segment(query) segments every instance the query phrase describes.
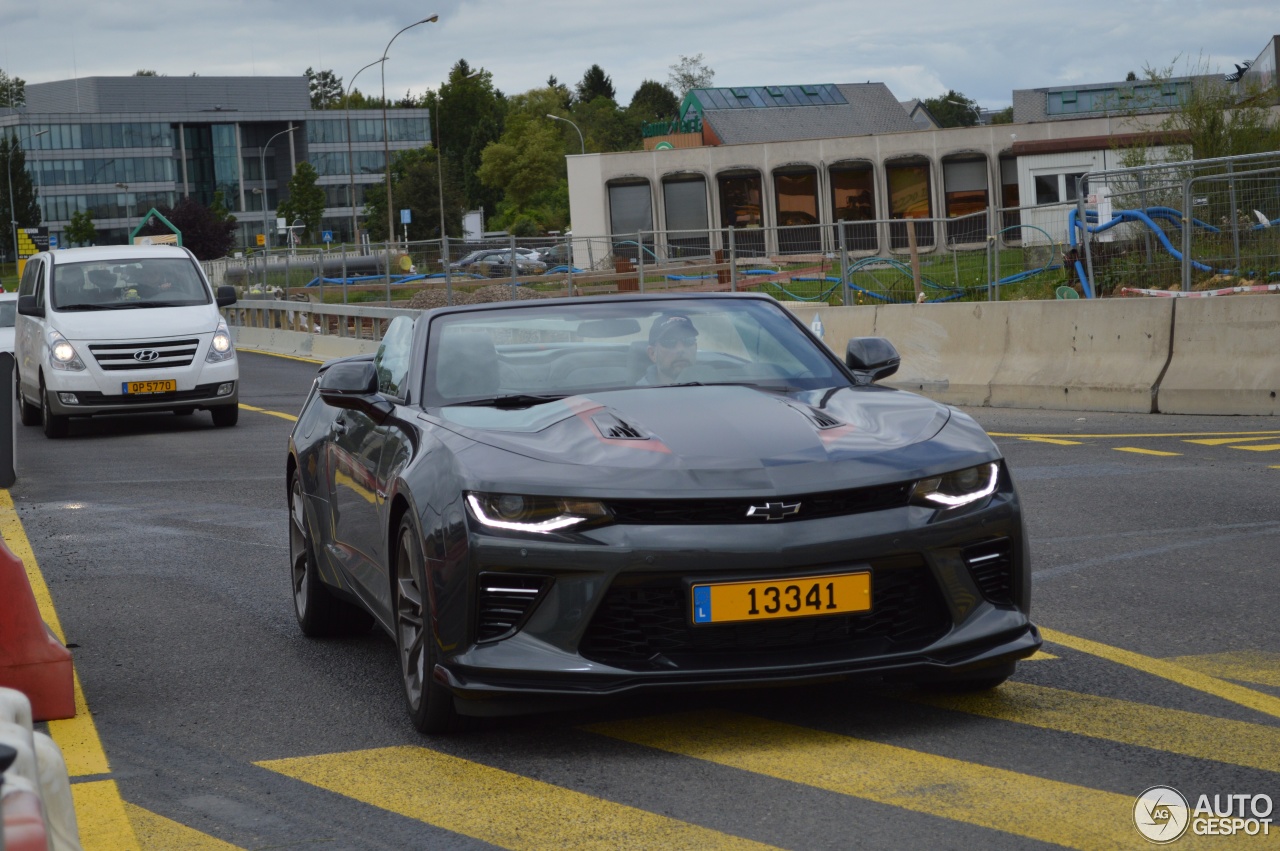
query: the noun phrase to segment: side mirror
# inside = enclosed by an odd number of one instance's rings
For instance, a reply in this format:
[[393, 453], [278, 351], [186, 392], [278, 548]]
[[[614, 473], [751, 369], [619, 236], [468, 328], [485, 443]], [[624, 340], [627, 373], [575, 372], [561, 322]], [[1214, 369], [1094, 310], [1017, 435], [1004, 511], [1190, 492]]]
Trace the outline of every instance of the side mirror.
[[858, 385], [866, 385], [890, 376], [897, 372], [900, 365], [900, 357], [895, 347], [887, 339], [880, 337], [856, 337], [849, 339], [846, 349], [845, 363], [854, 375]]
[[45, 317], [45, 310], [43, 306], [37, 304], [35, 296], [31, 295], [18, 296], [17, 311], [20, 315], [39, 317]]
[[342, 361], [329, 365], [320, 376], [318, 388], [321, 397], [325, 403], [338, 408], [362, 411], [371, 415], [380, 422], [390, 411], [392, 405], [380, 395], [377, 369], [371, 360], [364, 359], [352, 361]]
[[224, 285], [217, 288], [215, 301], [218, 307], [225, 307], [236, 303], [237, 297], [235, 287], [228, 285]]

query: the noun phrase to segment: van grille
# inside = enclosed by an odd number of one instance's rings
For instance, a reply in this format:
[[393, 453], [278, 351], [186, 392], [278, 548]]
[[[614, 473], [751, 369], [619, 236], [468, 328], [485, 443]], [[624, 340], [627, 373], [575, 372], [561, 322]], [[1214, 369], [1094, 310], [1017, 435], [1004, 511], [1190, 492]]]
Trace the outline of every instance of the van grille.
[[122, 343], [99, 343], [89, 345], [89, 351], [103, 371], [149, 370], [190, 366], [199, 347], [199, 339], [185, 339], [183, 340], [133, 341]]

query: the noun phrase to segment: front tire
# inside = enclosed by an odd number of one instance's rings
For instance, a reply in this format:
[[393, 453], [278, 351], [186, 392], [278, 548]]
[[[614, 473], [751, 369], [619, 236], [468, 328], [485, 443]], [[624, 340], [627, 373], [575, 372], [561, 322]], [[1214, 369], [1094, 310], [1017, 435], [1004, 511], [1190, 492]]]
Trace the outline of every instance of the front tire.
[[50, 439], [60, 439], [67, 436], [69, 425], [69, 417], [62, 415], [56, 415], [52, 412], [48, 392], [44, 386], [42, 381], [40, 390], [41, 400], [41, 416], [44, 435]]
[[289, 496], [289, 531], [291, 586], [295, 615], [302, 633], [309, 637], [364, 634], [372, 626], [373, 618], [365, 611], [336, 598], [320, 578], [313, 543], [306, 520], [300, 473], [295, 471], [291, 478]]
[[231, 427], [235, 426], [238, 421], [239, 408], [238, 404], [222, 406], [211, 408], [211, 414], [214, 426], [220, 428]]
[[450, 733], [461, 728], [461, 721], [456, 712], [452, 692], [435, 680], [436, 639], [433, 619], [429, 611], [424, 559], [417, 529], [410, 516], [405, 515], [398, 530], [395, 561], [395, 635], [407, 705], [412, 723], [420, 733]]
[[42, 420], [42, 410], [40, 405], [34, 405], [28, 402], [22, 393], [20, 379], [18, 380], [16, 392], [20, 421], [23, 426], [35, 426], [41, 424]]

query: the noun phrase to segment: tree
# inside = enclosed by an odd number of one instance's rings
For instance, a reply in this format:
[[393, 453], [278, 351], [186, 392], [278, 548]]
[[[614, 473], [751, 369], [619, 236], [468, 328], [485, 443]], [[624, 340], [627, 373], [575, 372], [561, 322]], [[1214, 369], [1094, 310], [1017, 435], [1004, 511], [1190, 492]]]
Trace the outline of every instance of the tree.
[[1009, 106], [1002, 110], [990, 114], [989, 123], [993, 125], [1009, 124], [1013, 123], [1013, 107]]
[[96, 241], [97, 233], [91, 212], [77, 210], [72, 212], [69, 224], [64, 233], [68, 241], [80, 245], [91, 245]]
[[942, 127], [952, 127], [973, 126], [979, 123], [979, 108], [976, 102], [951, 88], [943, 96], [928, 98], [921, 101]]
[[162, 76], [154, 70], [143, 69], [139, 69], [132, 75], [136, 77], [155, 77]]
[[15, 75], [12, 76], [0, 69], [0, 107], [19, 107], [25, 105], [25, 81]]
[[460, 187], [464, 205], [468, 209], [496, 210], [502, 190], [485, 185], [477, 176], [483, 149], [502, 135], [507, 107], [507, 98], [493, 87], [492, 74], [482, 69], [474, 69], [462, 58], [451, 68], [448, 80], [440, 86], [438, 93], [428, 96], [429, 103], [435, 104], [433, 136], [438, 128], [438, 145], [444, 156], [443, 167], [450, 169], [445, 182]]
[[[639, 123], [631, 120], [627, 112], [618, 108], [614, 101], [604, 98], [596, 98], [588, 102], [580, 101], [574, 105], [571, 116], [583, 133], [588, 150], [604, 152], [635, 150], [643, 146]], [[581, 150], [576, 131], [562, 124], [561, 130], [570, 143], [568, 152], [577, 153]]]
[[[408, 233], [410, 241], [440, 238], [440, 201], [437, 160], [438, 151], [430, 146], [397, 153], [392, 162], [392, 184], [393, 200], [397, 208], [410, 210]], [[365, 211], [370, 239], [386, 240], [386, 232], [382, 230], [386, 223], [386, 188], [378, 187], [368, 192]], [[444, 195], [445, 216], [450, 234], [461, 234], [462, 204], [457, 189], [446, 181]]]
[[707, 88], [711, 86], [715, 71], [703, 64], [703, 53], [690, 57], [681, 55], [678, 62], [669, 67], [671, 72], [668, 79], [671, 89], [682, 99], [691, 90], [699, 88]]
[[[200, 261], [225, 257], [235, 244], [235, 220], [227, 221], [216, 216], [212, 209], [203, 205], [191, 198], [183, 198], [173, 208], [163, 204], [155, 209], [181, 231], [183, 246], [189, 248]], [[172, 232], [160, 222], [153, 220], [148, 222], [137, 232], [141, 235], [164, 235]]]
[[311, 106], [315, 110], [338, 108], [342, 105], [342, 99], [344, 94], [341, 77], [336, 76], [332, 70], [315, 71], [309, 66], [304, 73], [308, 80]]
[[319, 177], [317, 171], [309, 162], [304, 161], [299, 163], [288, 184], [288, 197], [277, 205], [277, 215], [284, 218], [291, 223], [296, 219], [302, 219], [304, 236], [310, 236], [318, 233], [326, 205], [326, 197], [324, 191], [317, 183]]
[[576, 85], [576, 95], [579, 103], [588, 103], [598, 97], [604, 97], [611, 101], [615, 101], [616, 95], [611, 79], [598, 64], [593, 64], [584, 74], [583, 79]]
[[680, 101], [670, 87], [652, 80], [645, 80], [640, 85], [632, 97], [627, 110], [629, 117], [640, 122], [651, 122], [675, 117], [679, 111]]
[[[16, 135], [0, 133], [0, 158], [6, 167], [0, 174], [0, 222], [4, 222], [6, 234], [11, 238], [10, 221], [16, 221], [18, 227], [35, 227], [41, 224], [41, 214], [32, 180], [25, 168], [25, 152]], [[10, 193], [12, 193], [14, 216], [9, 207]]]
[[[560, 94], [554, 87], [533, 90], [511, 98], [504, 131], [500, 139], [484, 148], [477, 177], [488, 187], [501, 191], [502, 200], [491, 220], [497, 225], [510, 227], [523, 216], [543, 228], [567, 219], [567, 190], [564, 195], [564, 208], [558, 207], [558, 190], [561, 183], [567, 184], [565, 159], [566, 145], [562, 122], [547, 120], [546, 115], [558, 112]], [[592, 101], [596, 109], [616, 111], [616, 105], [605, 98]], [[579, 151], [575, 132], [573, 151]]]

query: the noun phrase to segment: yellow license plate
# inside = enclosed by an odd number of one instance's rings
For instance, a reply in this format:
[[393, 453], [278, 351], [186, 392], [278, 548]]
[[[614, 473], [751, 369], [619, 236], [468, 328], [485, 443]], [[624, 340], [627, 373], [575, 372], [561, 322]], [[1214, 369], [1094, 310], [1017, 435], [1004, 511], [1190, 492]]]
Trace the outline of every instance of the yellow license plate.
[[128, 395], [146, 394], [172, 392], [176, 391], [176, 379], [164, 380], [146, 381], [124, 382], [123, 387], [123, 392]]
[[694, 585], [692, 589], [693, 601], [693, 622], [697, 625], [862, 612], [871, 610], [871, 576], [869, 572], [854, 573], [798, 578]]

